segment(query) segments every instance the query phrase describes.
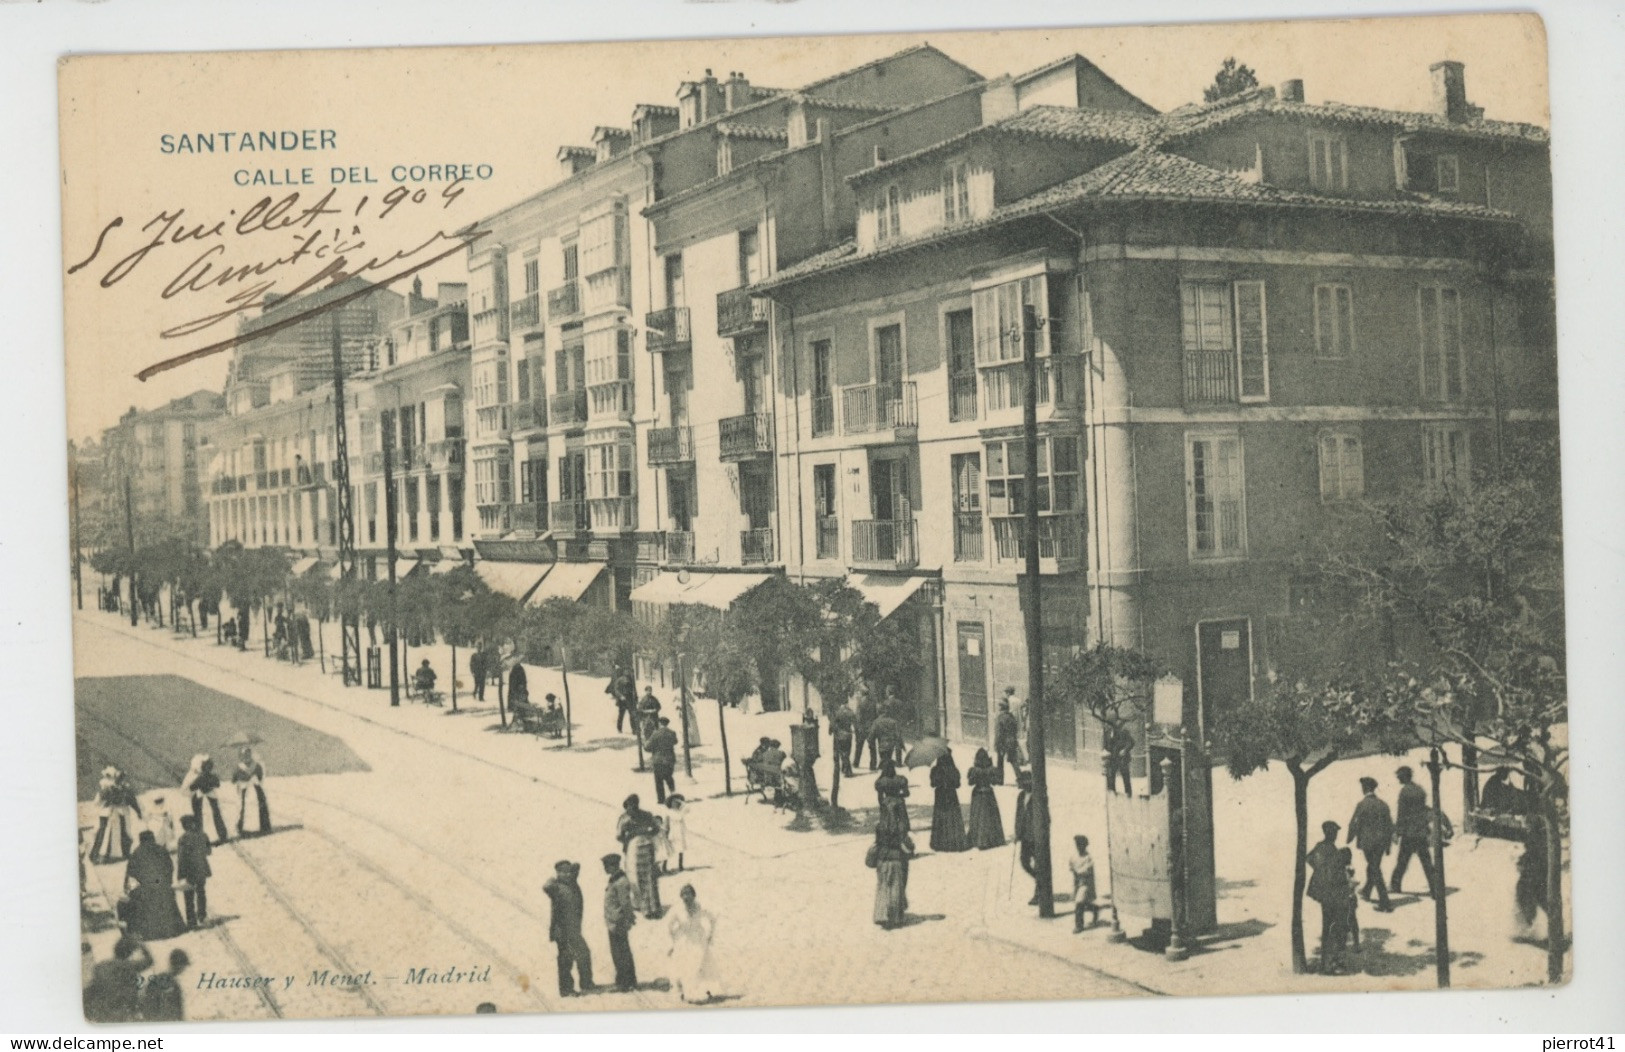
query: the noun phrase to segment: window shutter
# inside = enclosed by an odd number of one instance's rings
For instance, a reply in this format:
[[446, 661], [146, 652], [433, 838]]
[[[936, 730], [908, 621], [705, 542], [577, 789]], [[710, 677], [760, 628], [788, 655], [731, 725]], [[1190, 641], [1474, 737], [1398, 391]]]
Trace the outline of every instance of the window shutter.
[[1235, 282], [1236, 343], [1238, 354], [1240, 396], [1242, 400], [1266, 400], [1269, 396], [1267, 333], [1264, 283], [1260, 281]]
[[1319, 446], [1320, 472], [1321, 501], [1334, 501], [1339, 499], [1341, 489], [1338, 467], [1338, 435], [1322, 435]]
[[1363, 451], [1361, 441], [1357, 436], [1343, 436], [1343, 446], [1342, 473], [1343, 479], [1343, 496], [1347, 499], [1357, 499], [1364, 496], [1363, 465]]
[[993, 364], [999, 360], [999, 341], [997, 288], [974, 290], [972, 300], [975, 359], [978, 364]]
[[1418, 294], [1421, 361], [1421, 381], [1423, 397], [1427, 399], [1439, 399], [1441, 390], [1438, 356], [1438, 311], [1437, 288], [1423, 287]]

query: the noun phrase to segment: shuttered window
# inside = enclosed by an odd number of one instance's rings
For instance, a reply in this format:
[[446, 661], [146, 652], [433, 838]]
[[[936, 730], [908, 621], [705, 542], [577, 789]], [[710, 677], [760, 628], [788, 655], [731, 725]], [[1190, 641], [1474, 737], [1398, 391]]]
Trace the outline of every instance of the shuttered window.
[[1422, 397], [1429, 401], [1453, 403], [1461, 400], [1465, 382], [1465, 365], [1462, 346], [1460, 306], [1458, 289], [1443, 287], [1424, 287], [1419, 290], [1419, 314]]
[[1351, 433], [1327, 432], [1320, 436], [1319, 449], [1321, 500], [1328, 503], [1358, 500], [1364, 495], [1363, 456], [1360, 437]]
[[1316, 286], [1314, 298], [1316, 349], [1317, 356], [1323, 358], [1344, 358], [1353, 352], [1352, 291], [1347, 285], [1322, 284]]

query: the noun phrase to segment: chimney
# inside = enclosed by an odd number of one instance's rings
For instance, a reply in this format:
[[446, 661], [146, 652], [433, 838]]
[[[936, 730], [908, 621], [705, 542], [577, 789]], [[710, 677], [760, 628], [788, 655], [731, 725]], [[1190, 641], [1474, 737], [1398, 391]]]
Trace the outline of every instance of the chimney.
[[1282, 82], [1278, 91], [1278, 101], [1304, 103], [1304, 83], [1302, 79], [1294, 78]]
[[747, 105], [751, 102], [751, 85], [742, 72], [732, 72], [724, 88], [725, 95], [724, 102], [727, 111], [731, 112]]
[[710, 68], [706, 68], [704, 79], [699, 83], [700, 95], [700, 106], [699, 121], [703, 122], [719, 115], [723, 112], [723, 90]]
[[1454, 123], [1462, 123], [1471, 119], [1470, 108], [1466, 98], [1464, 64], [1456, 61], [1441, 61], [1430, 66], [1433, 84], [1434, 111]]

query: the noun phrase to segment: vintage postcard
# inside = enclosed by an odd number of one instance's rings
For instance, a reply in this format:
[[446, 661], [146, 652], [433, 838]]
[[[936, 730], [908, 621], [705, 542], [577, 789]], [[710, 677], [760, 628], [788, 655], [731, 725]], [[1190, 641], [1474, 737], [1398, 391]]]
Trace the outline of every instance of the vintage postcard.
[[1331, 22], [425, 49], [75, 56], [59, 66], [71, 489], [78, 809], [84, 969], [84, 1011], [93, 1023], [1494, 988], [1564, 984], [1573, 966], [1547, 45], [1533, 14]]

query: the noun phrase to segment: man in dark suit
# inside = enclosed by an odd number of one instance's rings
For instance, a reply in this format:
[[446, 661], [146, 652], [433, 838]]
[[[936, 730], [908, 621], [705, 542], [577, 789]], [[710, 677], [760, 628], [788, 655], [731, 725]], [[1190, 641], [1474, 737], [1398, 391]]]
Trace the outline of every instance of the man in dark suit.
[[1410, 767], [1402, 766], [1396, 770], [1396, 777], [1401, 786], [1398, 796], [1395, 826], [1399, 844], [1397, 858], [1392, 872], [1390, 890], [1395, 894], [1400, 894], [1402, 880], [1410, 859], [1413, 855], [1418, 858], [1428, 883], [1430, 896], [1437, 893], [1437, 882], [1429, 847], [1429, 809], [1426, 791], [1412, 781], [1413, 773]]
[[834, 763], [842, 775], [850, 777], [854, 774], [851, 756], [857, 717], [849, 702], [843, 701], [841, 705], [835, 708], [830, 714], [829, 723], [834, 755]]
[[629, 879], [622, 870], [620, 855], [606, 854], [601, 860], [608, 879], [604, 902], [604, 914], [615, 974], [615, 985], [620, 992], [629, 992], [635, 990], [637, 983], [636, 971], [629, 940], [629, 932], [636, 920], [636, 911]]
[[670, 719], [663, 717], [658, 717], [658, 728], [647, 737], [645, 747], [653, 772], [657, 801], [660, 805], [665, 803], [668, 791], [675, 792], [674, 774], [676, 760], [675, 753], [679, 737], [670, 727]]
[[[994, 739], [996, 754], [996, 765], [1000, 773], [1000, 780], [1004, 777], [1004, 766], [1007, 758], [1016, 772], [1020, 771], [1019, 722], [1010, 707], [1009, 697], [1000, 700], [994, 727]], [[1013, 693], [1013, 689], [1007, 688], [1007, 693]]]
[[1395, 826], [1388, 805], [1376, 795], [1377, 780], [1366, 775], [1359, 780], [1364, 795], [1356, 807], [1348, 827], [1347, 842], [1357, 847], [1365, 857], [1366, 880], [1359, 894], [1369, 902], [1374, 889], [1378, 896], [1377, 911], [1388, 912], [1392, 910], [1389, 894], [1381, 870], [1381, 862], [1391, 845]]
[[572, 984], [572, 966], [578, 974], [580, 992], [586, 993], [593, 987], [591, 953], [582, 935], [584, 912], [584, 897], [577, 881], [580, 869], [579, 865], [566, 859], [555, 864], [555, 877], [546, 882], [543, 889], [551, 901], [549, 939], [556, 944], [559, 991], [562, 996], [572, 996], [577, 992]]
[[878, 763], [876, 742], [872, 732], [873, 725], [878, 716], [877, 706], [866, 687], [860, 684], [858, 688], [858, 697], [855, 709], [855, 736], [853, 741], [852, 764], [860, 763], [863, 750], [867, 743], [869, 758], [868, 770], [873, 771], [877, 769]]

